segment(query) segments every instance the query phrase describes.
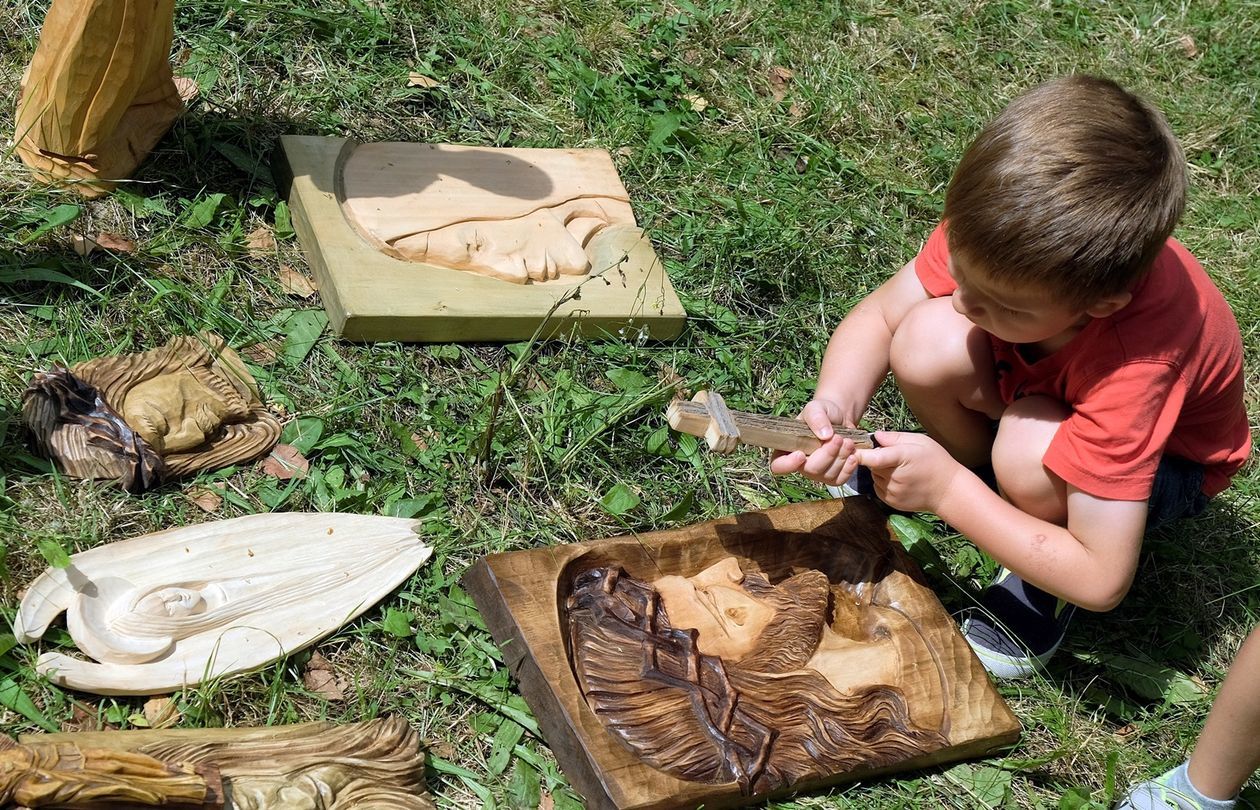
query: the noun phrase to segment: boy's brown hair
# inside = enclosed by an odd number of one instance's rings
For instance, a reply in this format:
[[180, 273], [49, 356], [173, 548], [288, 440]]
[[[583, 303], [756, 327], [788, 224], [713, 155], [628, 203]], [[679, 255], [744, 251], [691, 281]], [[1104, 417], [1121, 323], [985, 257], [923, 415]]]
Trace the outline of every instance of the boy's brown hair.
[[1072, 305], [1087, 307], [1105, 297], [1127, 289], [1151, 267], [1182, 213], [1187, 185], [1184, 153], [1161, 112], [1107, 79], [1075, 74], [1045, 83], [1015, 99], [983, 129], [961, 160], [946, 194], [945, 214], [950, 252], [982, 267], [994, 280], [1038, 285]]

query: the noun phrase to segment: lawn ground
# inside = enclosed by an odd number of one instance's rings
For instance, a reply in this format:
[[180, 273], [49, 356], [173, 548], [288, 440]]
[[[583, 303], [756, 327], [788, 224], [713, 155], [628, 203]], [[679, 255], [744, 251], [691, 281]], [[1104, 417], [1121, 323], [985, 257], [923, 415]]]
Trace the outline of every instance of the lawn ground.
[[[1260, 58], [1260, 5], [1248, 0], [1180, 4], [1141, 2], [714, 2], [319, 0], [180, 0], [176, 12], [175, 72], [198, 82], [200, 96], [124, 191], [94, 203], [32, 187], [12, 157], [0, 164], [0, 521], [5, 567], [0, 611], [11, 617], [21, 586], [57, 555], [167, 527], [270, 510], [332, 510], [417, 516], [437, 550], [432, 562], [379, 608], [317, 646], [344, 684], [344, 699], [328, 699], [306, 684], [307, 653], [260, 672], [173, 695], [183, 727], [357, 720], [387, 712], [404, 715], [430, 744], [431, 787], [442, 807], [575, 805], [546, 745], [531, 732], [496, 652], [456, 583], [467, 566], [486, 553], [651, 529], [823, 496], [809, 481], [771, 477], [759, 452], [714, 457], [665, 431], [661, 412], [674, 393], [713, 387], [734, 407], [792, 416], [808, 398], [828, 333], [845, 311], [915, 253], [940, 216], [945, 186], [965, 144], [1008, 99], [1040, 80], [1078, 70], [1108, 75], [1162, 106], [1187, 150], [1193, 187], [1179, 237], [1202, 260], [1235, 309], [1247, 345], [1251, 423], [1260, 418]], [[324, 332], [319, 301], [286, 293], [282, 271], [307, 272], [269, 168], [276, 137], [286, 133], [541, 147], [609, 148], [640, 216], [693, 318], [678, 341], [419, 346], [345, 344]], [[1180, 762], [1194, 738], [1234, 649], [1260, 616], [1260, 470], [1251, 464], [1202, 519], [1151, 534], [1133, 592], [1113, 614], [1083, 617], [1046, 677], [1002, 689], [1027, 729], [1022, 744], [1003, 758], [798, 798], [778, 807], [1106, 807], [1125, 783]], [[146, 349], [198, 329], [215, 329], [241, 350], [312, 467], [307, 479], [284, 483], [247, 464], [134, 498], [103, 484], [65, 481], [29, 455], [18, 419], [20, 393], [34, 371], [105, 354]], [[33, 675], [34, 652], [0, 643], [0, 721], [8, 730], [145, 724], [144, 700], [102, 699], [55, 689]], [[964, 607], [993, 565], [939, 525], [918, 519], [907, 530], [930, 539], [927, 571], [948, 608]], [[18, 79], [35, 45], [46, 2], [0, 0], [0, 130], [10, 132]], [[914, 426], [891, 387], [879, 393], [867, 419], [872, 428]], [[134, 249], [76, 254], [73, 238], [106, 233], [127, 239]]]

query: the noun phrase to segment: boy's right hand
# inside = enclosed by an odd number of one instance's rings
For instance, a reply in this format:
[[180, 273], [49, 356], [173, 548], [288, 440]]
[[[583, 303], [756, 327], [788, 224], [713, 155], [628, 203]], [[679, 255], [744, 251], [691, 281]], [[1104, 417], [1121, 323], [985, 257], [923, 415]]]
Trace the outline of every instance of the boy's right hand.
[[840, 404], [830, 400], [815, 399], [808, 402], [797, 418], [807, 424], [823, 445], [808, 455], [801, 451], [786, 453], [777, 450], [771, 455], [770, 470], [776, 474], [800, 473], [806, 477], [827, 485], [838, 486], [849, 479], [857, 468], [857, 460], [854, 454], [855, 446], [851, 440], [837, 436], [834, 431], [833, 423], [852, 428], [857, 426]]

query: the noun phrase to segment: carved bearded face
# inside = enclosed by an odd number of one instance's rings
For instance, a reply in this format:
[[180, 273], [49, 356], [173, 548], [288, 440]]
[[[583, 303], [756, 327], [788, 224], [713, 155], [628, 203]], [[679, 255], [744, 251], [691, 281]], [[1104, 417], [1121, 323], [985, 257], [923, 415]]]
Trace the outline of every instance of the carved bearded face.
[[185, 370], [177, 373], [161, 375], [138, 384], [127, 393], [122, 410], [122, 416], [129, 426], [159, 453], [187, 451], [198, 446], [221, 427], [230, 408], [222, 396], [203, 383], [191, 371]]
[[742, 586], [746, 576], [734, 557], [727, 557], [691, 577], [665, 576], [652, 583], [658, 590], [672, 627], [698, 630], [697, 645], [702, 653], [736, 661], [752, 650], [761, 634], [775, 617], [776, 608], [763, 599], [755, 597]]

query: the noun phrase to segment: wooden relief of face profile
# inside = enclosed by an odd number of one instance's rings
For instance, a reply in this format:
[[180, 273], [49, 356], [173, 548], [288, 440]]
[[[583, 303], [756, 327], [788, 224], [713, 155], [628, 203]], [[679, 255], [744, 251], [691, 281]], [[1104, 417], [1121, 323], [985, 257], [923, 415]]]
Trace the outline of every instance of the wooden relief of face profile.
[[914, 564], [890, 536], [885, 517], [875, 505], [857, 497], [843, 502], [804, 503], [651, 534], [490, 556], [464, 578], [571, 781], [595, 808], [722, 807], [985, 753], [1017, 739], [1019, 726]]
[[381, 143], [357, 145], [342, 161], [337, 174], [337, 191], [346, 218], [367, 241], [394, 258], [479, 274], [516, 283], [582, 279], [592, 271], [591, 242], [611, 228], [638, 228], [625, 190], [608, 153], [602, 150], [504, 149], [435, 144]]
[[67, 568], [50, 568], [31, 583], [19, 606], [13, 629], [20, 643], [34, 643], [63, 611], [72, 640], [94, 662], [51, 651], [39, 657], [36, 669], [57, 684], [100, 694], [158, 694], [255, 668], [313, 644], [374, 605], [416, 571], [433, 553], [406, 519], [355, 515], [289, 513], [256, 515], [179, 528], [104, 545], [73, 555]]
[[15, 802], [25, 807], [89, 808], [159, 806], [203, 809], [229, 807], [233, 810], [347, 810], [369, 808], [396, 810], [434, 810], [424, 782], [424, 755], [417, 733], [401, 718], [389, 717], [341, 726], [324, 723], [258, 728], [113, 731], [23, 735], [17, 745], [0, 736], [0, 803]]
[[237, 354], [218, 335], [204, 334], [174, 338], [163, 347], [148, 352], [102, 358], [36, 375], [23, 397], [23, 417], [38, 450], [52, 459], [63, 472], [74, 477], [114, 479], [130, 491], [141, 492], [169, 479], [247, 461], [268, 452], [278, 439], [282, 427], [261, 401], [257, 385]]
[[64, 181], [84, 196], [95, 197], [112, 190], [116, 181], [127, 178], [165, 133], [183, 109], [181, 94], [192, 96], [194, 85], [188, 80], [175, 81], [168, 61], [173, 37], [173, 0], [53, 0], [44, 22], [39, 43], [25, 75], [16, 114], [15, 152], [45, 182]]

